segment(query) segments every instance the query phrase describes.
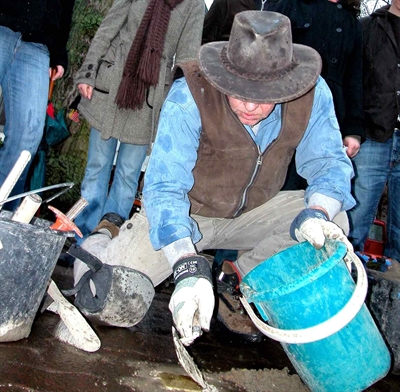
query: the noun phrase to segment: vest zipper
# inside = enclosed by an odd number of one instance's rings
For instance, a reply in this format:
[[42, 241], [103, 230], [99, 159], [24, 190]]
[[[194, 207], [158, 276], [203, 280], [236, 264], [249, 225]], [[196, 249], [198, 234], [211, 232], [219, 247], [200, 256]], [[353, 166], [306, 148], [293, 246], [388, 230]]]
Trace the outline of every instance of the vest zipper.
[[257, 144], [258, 156], [250, 181], [243, 191], [243, 193], [240, 204], [238, 208], [234, 214], [233, 217], [237, 217], [241, 211], [244, 207], [246, 202], [248, 189], [251, 187], [258, 172], [259, 171], [262, 164], [262, 153], [259, 146]]

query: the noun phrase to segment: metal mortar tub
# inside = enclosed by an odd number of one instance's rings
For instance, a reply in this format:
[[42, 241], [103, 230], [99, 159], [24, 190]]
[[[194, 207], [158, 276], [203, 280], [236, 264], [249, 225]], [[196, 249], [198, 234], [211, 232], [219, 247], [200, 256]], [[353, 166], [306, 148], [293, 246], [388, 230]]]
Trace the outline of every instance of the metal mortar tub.
[[0, 290], [0, 342], [6, 342], [19, 340], [29, 336], [33, 322], [47, 288], [49, 281], [67, 237], [73, 236], [73, 232], [64, 232], [50, 229], [51, 222], [36, 218], [32, 219], [31, 223], [27, 224], [11, 221], [11, 213], [3, 210], [0, 214], [0, 275], [1, 279]]

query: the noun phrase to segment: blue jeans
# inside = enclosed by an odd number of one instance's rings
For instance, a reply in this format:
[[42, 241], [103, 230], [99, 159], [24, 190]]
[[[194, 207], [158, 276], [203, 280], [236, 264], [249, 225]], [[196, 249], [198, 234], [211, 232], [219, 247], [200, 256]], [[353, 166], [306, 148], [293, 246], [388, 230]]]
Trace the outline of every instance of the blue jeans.
[[394, 258], [400, 262], [400, 208], [398, 208], [398, 202], [400, 195], [400, 130], [395, 130], [392, 138], [383, 143], [378, 142], [368, 139], [363, 143], [359, 153], [353, 159], [355, 174], [353, 182], [353, 194], [357, 202], [356, 206], [348, 212], [350, 227], [350, 233], [349, 238], [356, 250], [362, 251], [371, 226], [375, 218], [380, 199], [386, 183], [388, 186], [388, 205], [387, 228], [388, 241], [385, 248], [385, 256]]
[[[49, 52], [46, 45], [21, 41], [21, 34], [0, 25], [0, 82], [2, 90], [6, 120], [4, 131], [5, 137], [4, 145], [0, 150], [0, 184], [3, 183], [23, 150], [27, 150], [31, 153], [32, 161], [42, 138], [45, 121], [49, 83]], [[26, 179], [29, 168], [29, 163], [13, 188], [11, 195], [23, 193]], [[5, 208], [12, 210], [19, 206], [20, 200], [6, 204]]]
[[77, 237], [77, 243], [81, 244], [84, 238], [91, 233], [98, 224], [103, 215], [110, 212], [119, 214], [123, 219], [128, 219], [131, 211], [137, 190], [139, 177], [143, 163], [146, 157], [146, 152], [149, 145], [134, 145], [125, 143], [121, 143], [119, 150], [115, 169], [111, 187], [109, 187], [114, 158], [118, 143], [117, 139], [111, 138], [105, 141], [101, 137], [101, 133], [92, 127], [90, 134], [88, 157], [84, 178], [81, 187], [81, 196], [85, 198], [89, 204], [77, 217], [74, 222], [82, 232], [83, 239]]

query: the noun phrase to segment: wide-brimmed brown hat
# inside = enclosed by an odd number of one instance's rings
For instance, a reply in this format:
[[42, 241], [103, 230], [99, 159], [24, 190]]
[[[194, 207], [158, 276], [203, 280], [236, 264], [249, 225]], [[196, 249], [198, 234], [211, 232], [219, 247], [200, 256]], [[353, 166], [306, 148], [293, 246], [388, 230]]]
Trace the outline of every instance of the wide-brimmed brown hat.
[[199, 66], [202, 73], [211, 85], [223, 93], [241, 100], [258, 103], [280, 103], [292, 100], [303, 95], [314, 86], [321, 70], [322, 62], [318, 53], [313, 49], [303, 45], [293, 44], [289, 18], [279, 13], [264, 11], [244, 11], [235, 16], [229, 40], [228, 42], [219, 42], [207, 43], [200, 48], [199, 57]]

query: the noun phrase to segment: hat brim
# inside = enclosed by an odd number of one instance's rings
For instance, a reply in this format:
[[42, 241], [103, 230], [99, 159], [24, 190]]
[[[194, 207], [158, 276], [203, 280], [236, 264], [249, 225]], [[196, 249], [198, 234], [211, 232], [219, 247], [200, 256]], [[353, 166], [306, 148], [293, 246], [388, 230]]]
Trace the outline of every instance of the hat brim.
[[279, 79], [266, 81], [252, 80], [229, 72], [221, 63], [220, 54], [222, 50], [227, 44], [227, 42], [213, 42], [201, 46], [199, 54], [199, 66], [200, 70], [209, 83], [220, 92], [241, 100], [258, 103], [281, 103], [290, 101], [303, 95], [307, 92], [314, 86], [321, 71], [322, 63], [320, 55], [313, 49], [307, 46], [297, 44], [293, 44], [293, 56], [296, 64], [292, 70]]

